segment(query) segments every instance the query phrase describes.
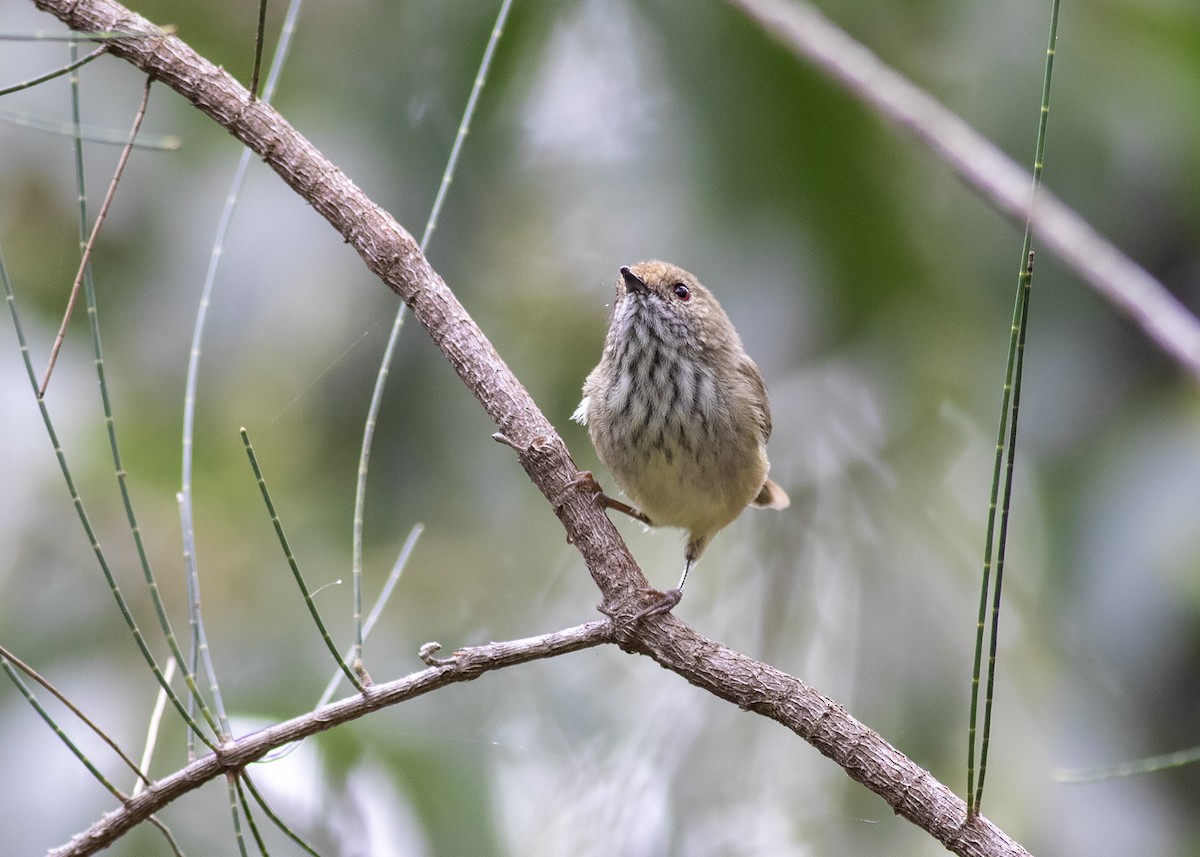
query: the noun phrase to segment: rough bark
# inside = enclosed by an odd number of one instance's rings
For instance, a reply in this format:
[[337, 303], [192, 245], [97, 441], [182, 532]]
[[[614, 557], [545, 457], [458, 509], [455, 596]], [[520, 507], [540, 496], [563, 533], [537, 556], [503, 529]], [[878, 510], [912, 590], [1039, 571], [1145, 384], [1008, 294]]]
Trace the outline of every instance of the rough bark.
[[[257, 154], [336, 229], [372, 270], [402, 299], [488, 413], [530, 477], [550, 503], [603, 595], [601, 610], [613, 618], [587, 627], [587, 646], [610, 639], [626, 651], [645, 654], [698, 687], [788, 727], [956, 854], [969, 855], [1019, 855], [1027, 853], [983, 816], [968, 820], [965, 804], [945, 786], [830, 699], [794, 677], [706, 638], [671, 615], [637, 625], [631, 621], [640, 606], [638, 588], [648, 585], [620, 537], [585, 485], [574, 483], [578, 472], [561, 438], [442, 279], [421, 254], [412, 236], [268, 105], [252, 99], [244, 87], [182, 42], [112, 0], [34, 0], [35, 4], [77, 30], [145, 33], [112, 41], [109, 50], [176, 91]], [[103, 846], [96, 830], [122, 831], [204, 780], [239, 770], [275, 747], [445, 683], [438, 670], [463, 670], [459, 657], [451, 664], [436, 666], [406, 679], [373, 687], [364, 694], [223, 746], [219, 754], [194, 763], [112, 813], [55, 854], [87, 854]], [[471, 679], [485, 670], [458, 673], [453, 680]]]

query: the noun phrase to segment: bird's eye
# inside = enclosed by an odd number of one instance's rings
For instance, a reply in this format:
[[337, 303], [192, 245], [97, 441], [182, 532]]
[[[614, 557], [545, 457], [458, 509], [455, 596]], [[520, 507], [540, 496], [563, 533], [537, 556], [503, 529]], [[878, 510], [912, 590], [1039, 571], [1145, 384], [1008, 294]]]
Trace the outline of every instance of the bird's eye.
[[685, 302], [689, 301], [691, 297], [691, 293], [687, 286], [681, 283], [676, 283], [672, 290], [674, 295], [681, 301]]

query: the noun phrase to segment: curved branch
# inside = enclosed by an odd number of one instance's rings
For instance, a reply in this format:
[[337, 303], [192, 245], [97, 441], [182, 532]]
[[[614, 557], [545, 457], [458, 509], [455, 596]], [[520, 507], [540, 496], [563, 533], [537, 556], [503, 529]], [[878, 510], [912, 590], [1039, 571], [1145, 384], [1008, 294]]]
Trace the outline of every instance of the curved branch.
[[551, 502], [585, 560], [607, 603], [633, 598], [628, 585], [648, 586], [613, 525], [594, 503], [591, 490], [574, 482], [578, 472], [561, 438], [436, 271], [429, 265], [411, 234], [303, 137], [272, 106], [251, 98], [249, 92], [229, 74], [194, 51], [190, 46], [112, 0], [33, 0], [75, 30], [141, 33], [108, 41], [110, 51], [176, 91], [263, 159], [282, 179], [328, 221], [359, 254], [369, 268], [404, 301], [499, 428], [536, 485]]
[[[601, 609], [614, 619], [594, 626], [595, 643], [610, 638], [625, 650], [645, 654], [698, 687], [787, 726], [889, 803], [897, 811], [960, 855], [1019, 855], [1027, 853], [982, 816], [968, 820], [965, 804], [929, 774], [832, 701], [798, 679], [707, 639], [672, 616], [638, 625], [631, 620], [640, 606], [636, 589], [648, 585], [620, 537], [587, 488], [576, 483], [577, 470], [561, 438], [404, 229], [268, 105], [253, 100], [240, 84], [177, 38], [163, 33], [113, 0], [33, 0], [75, 29], [145, 33], [143, 37], [114, 39], [110, 51], [170, 86], [256, 153], [333, 225], [370, 268], [404, 301], [499, 428], [503, 441], [515, 449], [522, 467], [551, 504], [603, 595]], [[331, 716], [353, 717], [437, 686], [437, 673], [426, 670], [398, 683], [378, 685], [366, 693], [236, 742], [155, 785], [145, 795], [162, 795], [169, 785], [185, 791], [212, 777], [254, 761], [271, 748], [323, 729]], [[118, 811], [131, 818], [133, 803]]]
[[1080, 215], [1041, 187], [1034, 201], [1032, 176], [936, 99], [892, 69], [810, 5], [796, 0], [727, 0], [747, 13], [795, 54], [811, 62], [877, 112], [908, 130], [1001, 212], [1020, 222], [1030, 221], [1037, 236], [1094, 289], [1135, 322], [1152, 341], [1200, 382], [1200, 321], [1156, 279], [1095, 230]]
[[[424, 670], [398, 680], [370, 686], [359, 694], [220, 746], [218, 753], [205, 756], [166, 778], [159, 780], [61, 847], [50, 852], [50, 857], [83, 857], [108, 846], [126, 832], [184, 794], [221, 775], [236, 772], [264, 757], [268, 752], [379, 710], [451, 684], [474, 679], [487, 672], [533, 660], [556, 656], [613, 641], [612, 621], [604, 619], [536, 637], [464, 648]], [[427, 644], [422, 652], [436, 651], [436, 644]], [[434, 663], [430, 655], [423, 656], [427, 663]]]

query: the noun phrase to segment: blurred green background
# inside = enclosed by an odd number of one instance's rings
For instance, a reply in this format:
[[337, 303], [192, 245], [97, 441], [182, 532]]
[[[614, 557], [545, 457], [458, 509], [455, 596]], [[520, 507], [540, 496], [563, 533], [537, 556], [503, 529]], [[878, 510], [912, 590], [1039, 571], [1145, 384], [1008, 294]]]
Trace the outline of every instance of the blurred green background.
[[[571, 413], [600, 348], [618, 266], [663, 257], [693, 271], [719, 296], [768, 381], [774, 414], [773, 473], [795, 501], [786, 514], [746, 513], [709, 548], [677, 613], [705, 633], [808, 680], [960, 793], [965, 789], [966, 721], [983, 527], [1021, 235], [920, 147], [874, 117], [723, 4], [670, 0], [518, 0], [428, 256], [564, 436], [578, 462], [612, 486]], [[1188, 855], [1200, 852], [1200, 769], [1192, 768], [1087, 785], [1056, 780], [1059, 769], [1100, 766], [1200, 744], [1200, 409], [1196, 386], [1046, 252], [1037, 258], [986, 813], [1034, 853]], [[605, 648], [497, 673], [364, 719], [252, 771], [280, 812], [330, 855], [933, 855], [942, 849], [783, 728], [704, 695], [648, 661]], [[208, 632], [227, 703], [244, 731], [309, 710], [333, 670], [283, 562], [237, 436], [247, 426], [302, 567], [320, 605], [339, 640], [350, 640], [349, 557], [355, 470], [364, 413], [396, 301], [331, 229], [257, 162], [240, 201], [214, 296], [199, 383], [195, 486], [198, 551]], [[598, 594], [552, 513], [422, 330], [409, 323], [391, 376], [372, 460], [365, 527], [368, 597], [377, 591], [412, 525], [426, 526], [394, 600], [367, 647], [367, 667], [378, 681], [417, 670], [416, 648], [431, 639], [449, 647], [534, 634], [594, 618]], [[1190, 0], [1064, 3], [1044, 181], [1196, 310], [1200, 309], [1200, 10]], [[180, 135], [182, 151], [135, 154], [94, 257], [107, 375], [138, 515], [178, 631], [185, 628], [177, 505], [183, 384], [197, 300], [239, 146], [172, 92], [155, 86], [144, 133]], [[420, 234], [499, 3], [419, 2], [308, 4], [275, 104], [295, 126], [413, 232]], [[136, 755], [156, 690], [119, 619], [76, 518], [28, 387], [11, 323], [0, 330], [0, 641], [33, 663]], [[826, 13], [1024, 164], [1032, 159], [1049, 13], [1046, 2], [826, 3]], [[78, 260], [70, 139], [0, 120], [0, 239], [38, 368], [44, 365]], [[0, 827], [10, 853], [35, 853], [60, 843], [113, 805], [9, 686], [0, 692]], [[77, 312], [47, 399], [87, 508], [141, 624], [158, 640], [113, 478], [83, 312]], [[255, 4], [148, 0], [133, 5], [245, 81], [251, 64]], [[126, 135], [142, 81], [124, 62], [105, 58], [83, 70], [84, 122]], [[223, 786], [213, 783], [163, 814], [190, 854], [235, 854]], [[682, 538], [617, 521], [652, 582], [668, 586], [679, 571]], [[0, 85], [20, 81], [65, 62], [63, 43], [2, 42]], [[0, 100], [0, 111], [66, 122], [69, 90], [62, 80]], [[92, 211], [97, 210], [119, 150], [94, 143], [86, 149]], [[58, 28], [20, 0], [3, 0], [0, 32]], [[154, 771], [182, 765], [181, 731], [168, 716]], [[111, 854], [163, 854], [162, 840], [148, 828], [126, 838]], [[62, 719], [126, 789], [129, 778], [64, 714]]]

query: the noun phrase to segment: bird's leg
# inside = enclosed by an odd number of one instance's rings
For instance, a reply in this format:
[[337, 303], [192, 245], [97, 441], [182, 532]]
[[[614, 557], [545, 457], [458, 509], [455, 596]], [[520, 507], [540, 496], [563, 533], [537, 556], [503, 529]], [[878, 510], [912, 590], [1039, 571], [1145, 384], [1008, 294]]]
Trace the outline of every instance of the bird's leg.
[[655, 596], [655, 601], [642, 610], [634, 618], [635, 622], [653, 616], [663, 615], [671, 611], [680, 601], [682, 597], [682, 591], [688, 575], [695, 562], [695, 557], [687, 556], [685, 566], [679, 585], [675, 588], [661, 592], [652, 588], [640, 590], [641, 592]]
[[635, 616], [635, 621], [654, 616], [662, 615], [671, 611], [681, 600], [683, 588], [691, 570], [711, 538], [711, 534], [703, 535], [693, 534], [685, 550], [685, 566], [677, 588], [660, 592], [653, 589], [643, 589], [641, 592], [655, 596], [655, 601]]
[[611, 509], [621, 512], [648, 526], [654, 526], [653, 522], [644, 512], [621, 501], [617, 500], [602, 492], [596, 496], [595, 501], [604, 508]]
[[579, 487], [585, 487], [593, 491], [594, 501], [603, 508], [619, 511], [639, 521], [648, 526], [654, 526], [653, 522], [644, 513], [632, 506], [609, 496], [603, 490], [594, 476], [590, 471], [580, 471], [574, 479], [568, 484], [568, 488]]

